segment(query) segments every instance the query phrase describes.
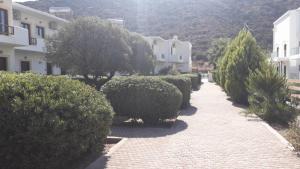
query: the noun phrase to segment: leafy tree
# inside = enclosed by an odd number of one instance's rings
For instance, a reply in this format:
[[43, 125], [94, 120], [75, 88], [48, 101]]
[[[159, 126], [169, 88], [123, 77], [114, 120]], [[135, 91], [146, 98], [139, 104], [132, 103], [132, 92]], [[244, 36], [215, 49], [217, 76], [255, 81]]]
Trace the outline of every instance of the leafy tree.
[[249, 98], [248, 98], [250, 106], [249, 107], [250, 112], [256, 114], [265, 120], [271, 122], [277, 122], [281, 123], [286, 124], [295, 118], [296, 114], [292, 104], [288, 104], [290, 97], [290, 93], [288, 87], [286, 78], [280, 75], [276, 70], [273, 65], [268, 63], [264, 63], [262, 67], [251, 73], [247, 81], [247, 89], [249, 94]]
[[211, 46], [208, 51], [208, 59], [210, 63], [211, 64], [216, 68], [218, 60], [222, 57], [224, 56], [226, 48], [228, 45], [230, 41], [230, 39], [226, 38], [220, 38], [212, 41]]
[[132, 54], [131, 49], [128, 43], [130, 34], [125, 30], [106, 21], [104, 21], [96, 17], [81, 17], [69, 23], [55, 35], [49, 39], [47, 45], [49, 53], [47, 54], [47, 58], [72, 74], [77, 75], [82, 75], [85, 79], [86, 82], [94, 84], [99, 89], [103, 84], [112, 79], [116, 72], [126, 72], [131, 70], [130, 61], [130, 57]]
[[150, 44], [140, 35], [136, 33], [132, 33], [130, 36], [130, 45], [132, 50], [132, 54], [130, 58], [130, 63], [132, 70], [133, 73], [138, 73], [146, 75], [150, 74], [153, 70], [154, 68], [154, 64], [153, 51], [151, 48]]
[[221, 74], [221, 83], [225, 90], [228, 94], [235, 102], [245, 104], [248, 102], [248, 94], [245, 83], [247, 78], [248, 78], [250, 73], [260, 67], [260, 63], [264, 62], [266, 58], [264, 54], [260, 48], [257, 44], [255, 39], [249, 31], [245, 27], [238, 35], [230, 44], [227, 49], [223, 59], [222, 58], [220, 70]]

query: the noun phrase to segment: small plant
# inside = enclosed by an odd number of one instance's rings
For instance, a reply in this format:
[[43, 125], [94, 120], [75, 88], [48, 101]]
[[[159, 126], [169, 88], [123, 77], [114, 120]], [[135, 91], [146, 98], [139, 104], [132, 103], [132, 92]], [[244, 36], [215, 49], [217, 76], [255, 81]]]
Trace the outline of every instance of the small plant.
[[250, 105], [249, 107], [249, 111], [256, 114], [265, 120], [269, 122], [274, 122], [278, 123], [287, 124], [294, 119], [297, 114], [296, 110], [293, 106], [293, 102], [290, 102], [290, 95], [289, 91], [285, 77], [279, 75], [272, 65], [265, 63], [262, 68], [257, 70], [250, 74], [247, 85], [249, 96], [248, 100]]
[[170, 119], [178, 117], [178, 111], [181, 105], [182, 101], [182, 95], [177, 87], [158, 78], [152, 77], [144, 77], [140, 76], [138, 77], [124, 77], [116, 78], [106, 84], [102, 89], [105, 94], [110, 101], [115, 111], [117, 116], [126, 116], [130, 118], [137, 119], [142, 119], [146, 123], [156, 123], [160, 120]]

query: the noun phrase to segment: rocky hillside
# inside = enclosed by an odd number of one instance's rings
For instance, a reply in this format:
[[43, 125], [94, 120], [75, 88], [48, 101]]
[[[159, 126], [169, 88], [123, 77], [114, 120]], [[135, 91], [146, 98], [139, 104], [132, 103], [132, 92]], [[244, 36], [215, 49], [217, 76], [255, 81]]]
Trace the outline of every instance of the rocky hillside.
[[205, 53], [209, 46], [212, 39], [222, 37], [232, 37], [242, 28], [244, 24], [247, 24], [254, 34], [260, 44], [267, 49], [271, 49], [272, 45], [272, 23], [280, 16], [288, 10], [300, 7], [300, 0], [41, 0], [33, 2], [27, 2], [24, 4], [35, 8], [47, 11], [50, 6], [70, 6], [74, 11], [76, 16], [96, 15], [102, 18], [123, 18], [126, 22], [126, 26], [129, 30], [139, 32], [148, 35], [159, 35], [165, 38], [169, 38], [174, 35], [178, 35], [180, 39], [188, 40], [193, 43], [195, 53]]

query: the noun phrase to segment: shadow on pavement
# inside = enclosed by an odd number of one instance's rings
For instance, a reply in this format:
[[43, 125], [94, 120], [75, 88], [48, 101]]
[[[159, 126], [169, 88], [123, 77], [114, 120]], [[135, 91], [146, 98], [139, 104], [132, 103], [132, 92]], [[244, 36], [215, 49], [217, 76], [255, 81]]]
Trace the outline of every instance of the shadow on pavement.
[[185, 109], [181, 110], [180, 116], [190, 116], [194, 115], [197, 111], [199, 109], [195, 108], [197, 107], [191, 106]]
[[84, 169], [102, 169], [106, 168], [106, 165], [109, 159], [110, 158], [106, 156], [102, 156], [102, 157], [98, 159], [86, 168]]
[[134, 138], [150, 138], [163, 137], [168, 135], [172, 135], [180, 132], [183, 131], [188, 128], [188, 127], [187, 123], [181, 120], [177, 120], [173, 126], [169, 128], [164, 128], [144, 127], [112, 127], [111, 132], [111, 136], [119, 137]]

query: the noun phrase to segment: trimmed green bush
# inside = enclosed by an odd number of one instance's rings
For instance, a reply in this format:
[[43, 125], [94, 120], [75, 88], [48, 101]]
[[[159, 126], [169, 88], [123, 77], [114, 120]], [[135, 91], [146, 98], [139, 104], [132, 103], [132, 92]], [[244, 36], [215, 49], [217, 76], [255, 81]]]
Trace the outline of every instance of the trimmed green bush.
[[250, 112], [256, 114], [265, 120], [269, 122], [274, 122], [278, 123], [287, 124], [291, 121], [295, 119], [296, 115], [297, 115], [296, 110], [293, 105], [293, 103], [288, 103], [290, 99], [290, 93], [288, 88], [286, 79], [277, 72], [273, 66], [266, 63], [260, 70], [258, 69], [252, 73], [250, 75], [248, 79], [247, 87], [249, 94], [249, 108]]
[[199, 90], [201, 83], [201, 79], [198, 78], [200, 77], [196, 74], [185, 74], [181, 75], [181, 76], [190, 78], [191, 80], [192, 86], [192, 90], [197, 91], [195, 90]]
[[162, 80], [154, 77], [140, 77], [124, 77], [116, 78], [107, 83], [102, 89], [105, 94], [110, 101], [117, 115], [121, 116], [125, 116], [136, 119], [142, 119], [146, 123], [157, 123], [160, 119], [163, 120], [178, 117], [177, 113], [181, 105], [182, 101], [182, 95], [178, 88], [173, 85]]
[[94, 89], [78, 81], [74, 81], [63, 77], [42, 76], [31, 74], [17, 74], [0, 72], [0, 145], [1, 149], [0, 154], [0, 160], [1, 168], [6, 169], [64, 169], [70, 167], [67, 165], [79, 159], [85, 154], [91, 152], [101, 152], [103, 147], [104, 140], [109, 132], [109, 127], [111, 123], [113, 114], [112, 108], [103, 95]]
[[181, 108], [186, 108], [190, 106], [191, 90], [191, 82], [190, 78], [181, 76], [160, 76], [161, 79], [176, 86], [181, 92], [183, 97], [182, 101]]

